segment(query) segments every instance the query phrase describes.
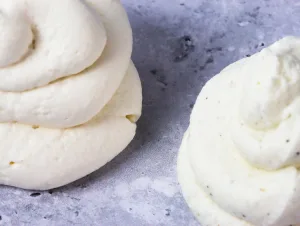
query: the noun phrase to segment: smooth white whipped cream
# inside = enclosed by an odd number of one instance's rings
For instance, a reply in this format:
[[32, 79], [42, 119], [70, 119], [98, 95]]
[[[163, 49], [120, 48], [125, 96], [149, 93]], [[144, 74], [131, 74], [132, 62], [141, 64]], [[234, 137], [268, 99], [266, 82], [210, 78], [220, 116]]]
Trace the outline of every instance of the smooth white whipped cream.
[[141, 115], [141, 85], [136, 69], [131, 62], [132, 42], [132, 32], [126, 13], [118, 0], [14, 0], [2, 0], [0, 5], [0, 136], [2, 141], [0, 145], [0, 183], [24, 188], [37, 189], [46, 189], [63, 185], [79, 178], [99, 168], [124, 149], [134, 136], [136, 127], [135, 123]]
[[1, 29], [0, 36], [0, 68], [8, 67], [17, 62], [20, 61], [28, 54], [29, 48], [32, 43], [33, 39], [33, 35], [31, 26], [29, 21], [23, 13], [18, 10], [18, 7], [15, 2], [4, 0], [2, 9], [0, 12], [0, 25]]
[[229, 66], [208, 82], [202, 90], [195, 105], [191, 118], [190, 126], [183, 141], [178, 162], [178, 172], [184, 195], [189, 205], [199, 220], [204, 225], [221, 225], [242, 226], [246, 225], [265, 226], [300, 225], [300, 216], [299, 212], [300, 202], [300, 180], [298, 168], [300, 164], [300, 39], [295, 37], [286, 37], [251, 57], [241, 60]]
[[[107, 0], [101, 1], [94, 7], [94, 1], [55, 0], [51, 1], [41, 0], [17, 0], [20, 4], [16, 10], [21, 11], [31, 22], [30, 26], [33, 28], [34, 48], [23, 60], [11, 66], [0, 68], [0, 122], [18, 122], [26, 124], [34, 124], [52, 128], [66, 128], [85, 123], [96, 115], [112, 97], [124, 76], [128, 67], [132, 49], [132, 42], [131, 31], [127, 16], [117, 1]], [[0, 3], [5, 6], [9, 0]]]

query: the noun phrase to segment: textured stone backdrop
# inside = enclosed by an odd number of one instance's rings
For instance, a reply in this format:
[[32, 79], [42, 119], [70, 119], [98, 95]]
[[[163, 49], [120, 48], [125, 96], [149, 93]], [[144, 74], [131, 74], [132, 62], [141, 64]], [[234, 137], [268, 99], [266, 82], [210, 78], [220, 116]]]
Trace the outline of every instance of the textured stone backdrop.
[[176, 177], [176, 155], [184, 132], [188, 125], [190, 113], [197, 95], [206, 81], [228, 64], [257, 51], [285, 35], [300, 35], [300, 2], [295, 0], [132, 0], [123, 0], [129, 15], [134, 34], [134, 46], [133, 59], [139, 71], [142, 80], [144, 93], [143, 116], [138, 124], [137, 136], [130, 146], [112, 162], [93, 174], [68, 186], [53, 191], [38, 193], [0, 186], [0, 225], [17, 226], [25, 225], [36, 226], [97, 226], [199, 226], [189, 211], [180, 193]]

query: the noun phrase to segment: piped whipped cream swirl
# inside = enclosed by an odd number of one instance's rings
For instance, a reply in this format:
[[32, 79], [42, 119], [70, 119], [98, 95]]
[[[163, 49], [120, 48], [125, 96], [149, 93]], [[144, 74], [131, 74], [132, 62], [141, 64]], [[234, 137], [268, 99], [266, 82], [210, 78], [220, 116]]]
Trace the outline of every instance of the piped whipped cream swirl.
[[286, 37], [258, 53], [234, 63], [226, 68], [218, 75], [211, 79], [203, 88], [196, 103], [191, 117], [190, 126], [183, 141], [178, 163], [179, 179], [183, 189], [183, 193], [189, 205], [203, 225], [259, 226], [265, 226], [300, 225], [300, 175], [299, 171], [300, 161], [300, 39], [296, 37]]
[[233, 118], [233, 140], [245, 158], [258, 167], [268, 170], [278, 169], [289, 165], [297, 167], [300, 166], [300, 39], [293, 37], [287, 37], [256, 54], [249, 59], [241, 71], [244, 80], [242, 85], [243, 89], [241, 96], [238, 113], [239, 118]]
[[129, 66], [132, 47], [131, 31], [126, 14], [121, 7], [116, 7], [116, 1], [104, 0], [96, 4], [101, 6], [101, 12], [92, 5], [92, 1], [68, 0], [18, 0], [14, 1], [4, 0], [0, 2], [0, 94], [0, 123], [15, 122], [25, 124], [36, 125], [53, 128], [68, 128], [82, 124], [90, 120], [101, 111], [115, 93], [126, 73]]

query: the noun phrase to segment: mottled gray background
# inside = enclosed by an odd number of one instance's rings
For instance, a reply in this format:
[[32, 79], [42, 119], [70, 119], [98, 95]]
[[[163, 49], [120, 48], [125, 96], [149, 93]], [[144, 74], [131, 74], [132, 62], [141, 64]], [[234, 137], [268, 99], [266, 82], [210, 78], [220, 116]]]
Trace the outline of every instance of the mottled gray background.
[[300, 35], [300, 1], [293, 0], [154, 0], [124, 0], [134, 32], [134, 48], [133, 59], [140, 73], [144, 91], [143, 116], [138, 124], [137, 136], [130, 146], [112, 162], [93, 174], [68, 186], [49, 192], [36, 193], [0, 186], [0, 225], [61, 226], [75, 225], [90, 226], [153, 226], [157, 225], [192, 226], [198, 225], [189, 211], [180, 193], [176, 177], [176, 157], [183, 133], [188, 126], [189, 116], [195, 100], [204, 83], [229, 63], [258, 51], [263, 47], [286, 35]]

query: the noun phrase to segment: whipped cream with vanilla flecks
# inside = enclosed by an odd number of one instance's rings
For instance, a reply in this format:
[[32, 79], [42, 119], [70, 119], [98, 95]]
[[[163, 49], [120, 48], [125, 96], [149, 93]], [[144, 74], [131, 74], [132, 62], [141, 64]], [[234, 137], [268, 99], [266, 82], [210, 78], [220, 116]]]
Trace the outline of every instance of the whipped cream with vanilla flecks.
[[185, 199], [199, 220], [203, 225], [264, 226], [300, 225], [300, 216], [298, 212], [300, 205], [300, 173], [298, 169], [300, 163], [300, 39], [296, 37], [286, 37], [248, 58], [243, 59], [227, 67], [218, 75], [213, 78], [203, 87], [191, 116], [190, 126], [182, 143], [178, 161], [178, 176]]
[[[126, 147], [135, 134], [136, 123], [141, 113], [141, 86], [137, 71], [131, 61], [132, 43], [132, 31], [126, 14], [119, 0], [17, 0], [13, 1], [3, 0], [0, 5], [0, 137], [2, 141], [0, 145], [0, 183], [30, 189], [46, 189], [60, 186], [73, 181], [97, 169], [109, 161]], [[116, 136], [119, 142], [114, 142]]]

